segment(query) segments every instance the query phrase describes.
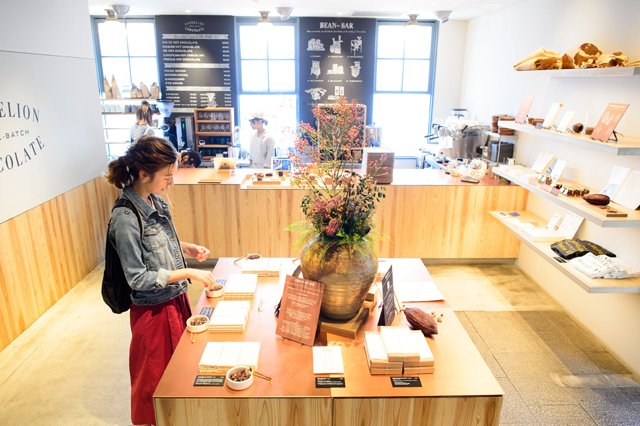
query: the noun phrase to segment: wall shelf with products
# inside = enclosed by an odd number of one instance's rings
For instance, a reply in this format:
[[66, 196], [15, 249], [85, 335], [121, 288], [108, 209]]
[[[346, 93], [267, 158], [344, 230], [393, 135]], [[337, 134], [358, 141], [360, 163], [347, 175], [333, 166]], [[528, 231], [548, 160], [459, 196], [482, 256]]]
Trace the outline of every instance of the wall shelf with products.
[[597, 150], [616, 155], [640, 155], [640, 139], [636, 138], [620, 137], [618, 142], [612, 142], [606, 143], [590, 139], [589, 137], [570, 133], [562, 133], [552, 130], [537, 129], [531, 125], [519, 124], [512, 121], [500, 121], [498, 126], [522, 132], [552, 139], [567, 143], [573, 144], [588, 148]]
[[[566, 276], [576, 283], [584, 290], [589, 293], [640, 293], [640, 278], [612, 279], [592, 279], [582, 273], [573, 267], [568, 263], [560, 263], [553, 258], [558, 256], [550, 247], [553, 242], [535, 242], [523, 234], [521, 230], [515, 225], [506, 221], [495, 212], [489, 210], [489, 214], [509, 231], [509, 232], [543, 258]], [[542, 218], [528, 211], [517, 212], [521, 221], [532, 222], [537, 222], [540, 227], [547, 223]]]
[[203, 159], [209, 159], [214, 157], [220, 153], [224, 154], [227, 149], [234, 146], [234, 108], [194, 108], [194, 117], [196, 140], [194, 144], [196, 150], [201, 153]]
[[621, 77], [640, 76], [640, 67], [607, 67], [605, 68], [570, 69], [552, 70], [518, 71], [514, 71], [518, 77]]
[[[569, 197], [561, 194], [556, 196], [525, 180], [499, 168], [495, 167], [493, 171], [496, 175], [508, 180], [542, 197], [583, 217], [596, 225], [606, 228], [635, 228], [640, 227], [640, 211], [633, 211], [615, 204], [615, 209], [628, 213], [628, 217], [606, 217], [595, 212], [595, 209], [579, 197]], [[570, 186], [583, 186], [576, 183], [562, 179], [561, 182]], [[534, 173], [530, 170], [526, 169], [525, 172]]]

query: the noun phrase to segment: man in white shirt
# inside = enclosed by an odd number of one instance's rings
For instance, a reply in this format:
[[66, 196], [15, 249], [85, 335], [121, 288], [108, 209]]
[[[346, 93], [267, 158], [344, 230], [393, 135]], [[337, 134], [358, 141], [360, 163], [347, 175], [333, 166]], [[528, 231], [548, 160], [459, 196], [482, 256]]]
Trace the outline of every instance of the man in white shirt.
[[268, 121], [264, 119], [264, 114], [261, 112], [254, 112], [249, 117], [250, 124], [254, 132], [251, 134], [249, 146], [249, 152], [250, 168], [271, 169], [272, 157], [274, 156], [275, 142], [274, 137], [267, 132], [264, 126], [268, 124]]

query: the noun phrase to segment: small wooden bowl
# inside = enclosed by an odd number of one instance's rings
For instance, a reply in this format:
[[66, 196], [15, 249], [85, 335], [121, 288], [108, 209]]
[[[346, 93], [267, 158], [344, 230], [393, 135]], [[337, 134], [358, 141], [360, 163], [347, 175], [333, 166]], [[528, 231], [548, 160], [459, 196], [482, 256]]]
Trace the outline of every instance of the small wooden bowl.
[[[225, 291], [225, 287], [223, 285], [222, 288], [219, 290], [210, 290], [206, 288], [205, 287], [206, 296], [209, 298], [216, 298], [221, 296], [224, 295]], [[221, 284], [217, 284], [215, 285], [219, 285]]]

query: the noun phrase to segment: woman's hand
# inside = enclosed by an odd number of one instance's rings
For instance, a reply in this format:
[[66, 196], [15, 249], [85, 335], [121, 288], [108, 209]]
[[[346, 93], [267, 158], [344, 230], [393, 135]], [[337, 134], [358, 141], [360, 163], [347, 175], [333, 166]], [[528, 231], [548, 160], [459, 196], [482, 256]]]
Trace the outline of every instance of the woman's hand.
[[184, 243], [182, 247], [185, 253], [190, 256], [194, 258], [198, 261], [201, 262], [207, 259], [210, 252], [206, 247], [188, 243]]
[[185, 271], [187, 271], [189, 278], [196, 281], [202, 282], [206, 288], [212, 287], [215, 283], [215, 279], [211, 273], [212, 272], [189, 268]]

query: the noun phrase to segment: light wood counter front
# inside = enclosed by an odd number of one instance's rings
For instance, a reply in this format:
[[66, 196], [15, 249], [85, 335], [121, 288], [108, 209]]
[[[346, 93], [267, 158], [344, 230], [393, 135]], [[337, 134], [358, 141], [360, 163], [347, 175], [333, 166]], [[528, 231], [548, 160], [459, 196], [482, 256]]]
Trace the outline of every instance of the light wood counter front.
[[[189, 333], [185, 332], [154, 394], [157, 426], [197, 425], [234, 426], [255, 425], [333, 425], [337, 426], [364, 425], [394, 426], [417, 425], [497, 425], [504, 393], [455, 315], [445, 302], [411, 303], [406, 306], [418, 306], [428, 312], [444, 313], [444, 321], [438, 324], [439, 334], [427, 340], [435, 359], [435, 373], [419, 375], [423, 387], [411, 388], [392, 388], [390, 376], [373, 376], [369, 374], [363, 343], [364, 331], [376, 331], [381, 309], [374, 308], [363, 329], [354, 340], [327, 333], [317, 333], [315, 346], [341, 345], [346, 388], [316, 389], [312, 363], [312, 348], [275, 336], [276, 324], [273, 307], [280, 300], [286, 273], [292, 273], [296, 265], [289, 259], [282, 259], [281, 278], [260, 278], [245, 333], [210, 333], [206, 331], [197, 335], [192, 344]], [[260, 341], [261, 345], [258, 371], [273, 378], [273, 384], [256, 377], [251, 387], [243, 391], [234, 391], [226, 387], [207, 387], [193, 386], [198, 372], [198, 364], [208, 341]], [[389, 259], [394, 267], [394, 281], [432, 281], [420, 259]], [[225, 280], [231, 273], [240, 273], [243, 261], [233, 264], [233, 258], [219, 259], [212, 275]], [[208, 299], [203, 293], [194, 313], [199, 313], [202, 307], [216, 305], [219, 299]], [[393, 325], [408, 325], [403, 314], [398, 314]], [[264, 303], [262, 312], [257, 311], [261, 299]]]
[[[479, 184], [465, 183], [438, 170], [395, 170], [393, 185], [386, 185], [386, 198], [380, 202], [376, 216], [379, 231], [391, 240], [378, 243], [379, 255], [385, 257], [454, 258], [518, 258], [519, 241], [490, 217], [487, 211], [508, 211], [525, 210], [528, 191], [518, 186], [486, 178]], [[212, 258], [241, 256], [254, 251], [268, 257], [299, 257], [300, 253], [293, 249], [297, 236], [283, 230], [287, 225], [304, 219], [300, 203], [306, 191], [299, 189], [242, 189], [242, 182], [257, 169], [239, 170], [232, 174], [217, 174], [213, 169], [179, 169], [175, 179], [176, 183], [168, 195], [173, 206], [175, 224], [181, 239], [208, 247]], [[199, 180], [222, 176], [223, 184], [198, 184]]]

